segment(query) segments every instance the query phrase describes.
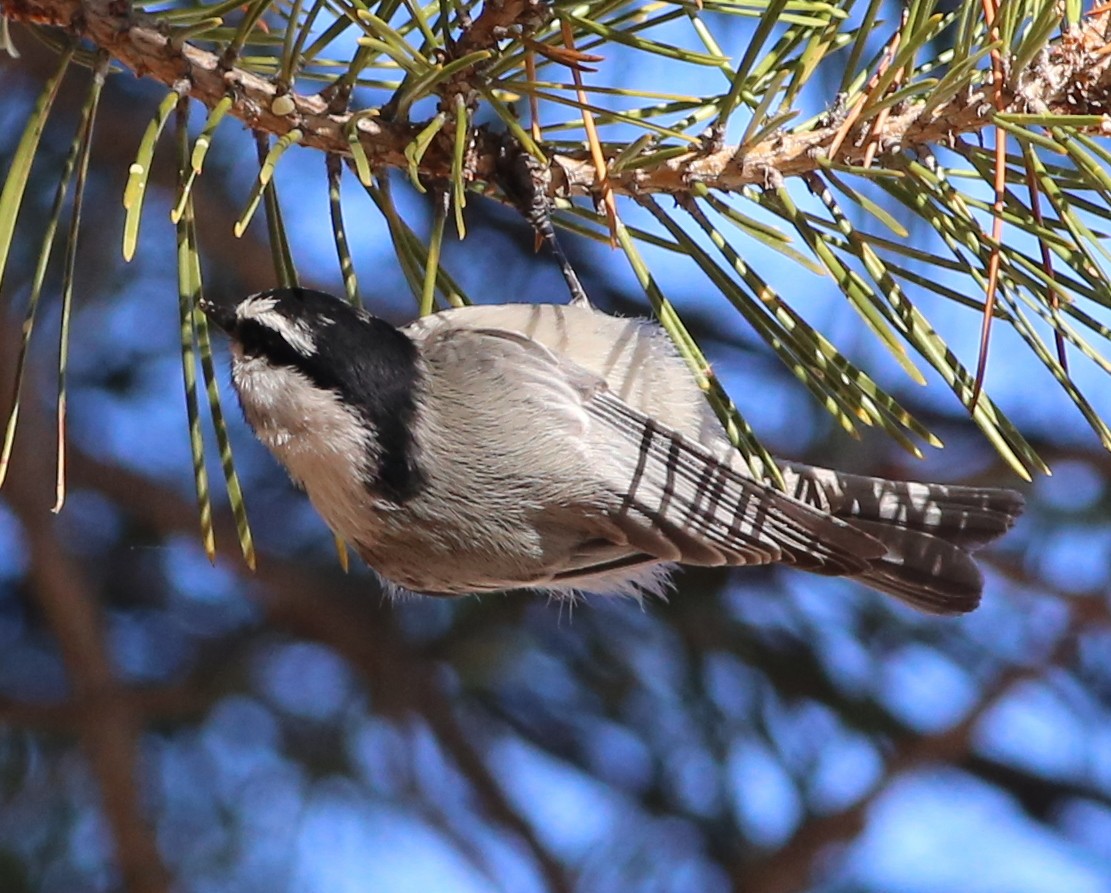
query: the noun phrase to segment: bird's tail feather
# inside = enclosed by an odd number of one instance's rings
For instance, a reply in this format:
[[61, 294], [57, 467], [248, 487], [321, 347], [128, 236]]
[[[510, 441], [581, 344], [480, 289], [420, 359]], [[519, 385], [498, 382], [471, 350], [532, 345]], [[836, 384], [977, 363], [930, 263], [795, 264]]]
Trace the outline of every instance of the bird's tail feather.
[[889, 481], [789, 463], [780, 463], [790, 493], [801, 500], [821, 508], [881, 541], [887, 548], [885, 556], [871, 561], [869, 569], [853, 577], [871, 587], [897, 597], [920, 610], [940, 614], [958, 614], [973, 610], [979, 603], [983, 579], [970, 554], [1008, 531], [1024, 507], [1023, 496], [1013, 490]]
[[919, 531], [902, 528], [882, 522], [853, 519], [850, 523], [881, 541], [889, 550], [883, 558], [873, 560], [869, 569], [853, 578], [873, 588], [892, 595], [925, 612], [939, 614], [959, 614], [974, 610], [979, 605], [983, 584], [981, 572], [968, 551], [937, 536]]

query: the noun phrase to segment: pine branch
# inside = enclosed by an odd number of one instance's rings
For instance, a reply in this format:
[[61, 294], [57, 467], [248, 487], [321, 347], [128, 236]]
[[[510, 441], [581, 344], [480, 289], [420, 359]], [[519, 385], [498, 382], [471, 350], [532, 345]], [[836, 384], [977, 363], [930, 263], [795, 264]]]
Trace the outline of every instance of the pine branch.
[[[713, 190], [736, 191], [747, 185], [769, 186], [819, 170], [829, 162], [829, 147], [834, 146], [836, 163], [852, 165], [875, 164], [908, 150], [948, 142], [988, 127], [996, 114], [1111, 116], [1111, 55], [1107, 51], [1111, 11], [1105, 9], [1051, 43], [1021, 72], [1013, 72], [997, 106], [987, 88], [962, 92], [937, 105], [923, 98], [895, 105], [878, 128], [872, 119], [841, 135], [843, 121], [832, 115], [812, 129], [788, 133], [774, 131], [749, 145], [734, 145], [676, 155], [650, 167], [627, 166], [607, 174], [608, 187], [621, 194], [685, 194], [693, 181]], [[212, 107], [230, 93], [232, 114], [254, 130], [281, 137], [298, 128], [302, 145], [350, 157], [348, 130], [353, 126], [371, 166], [410, 167], [405, 150], [429, 122], [410, 123], [335, 111], [326, 95], [292, 92], [216, 54], [175, 38], [156, 18], [136, 12], [121, 0], [2, 0], [3, 14], [12, 21], [56, 26], [87, 38], [137, 73], [154, 78]], [[514, 27], [529, 29], [537, 23], [537, 2], [488, 2], [480, 15], [456, 43], [457, 52], [490, 49]], [[549, 152], [548, 192], [554, 197], [591, 194], [600, 178], [588, 151]], [[494, 180], [500, 141], [495, 133], [477, 130], [471, 172], [479, 180]], [[419, 162], [420, 178], [451, 180], [453, 159], [450, 145], [432, 144]], [[474, 69], [466, 69], [452, 77], [452, 90], [459, 90]], [[1092, 128], [1100, 133], [1111, 129], [1111, 118]]]
[[[974, 90], [931, 108], [928, 101], [914, 102], [888, 116], [881, 127], [874, 130], [870, 121], [851, 130], [831, 159], [829, 151], [843, 124], [834, 116], [813, 130], [785, 134], [775, 133], [751, 146], [731, 145], [703, 155], [690, 153], [670, 159], [652, 170], [630, 170], [609, 176], [613, 190], [627, 194], [686, 193], [692, 180], [715, 190], [735, 191], [747, 185], [774, 186], [786, 178], [802, 176], [822, 169], [829, 160], [846, 165], [883, 166], [883, 159], [916, 148], [955, 141], [959, 136], [976, 133], [991, 124], [993, 109], [987, 90]], [[1106, 52], [1111, 25], [1111, 10], [1089, 18], [1083, 26], [1047, 47], [1045, 54], [1018, 78], [1018, 88], [1005, 90], [1001, 114], [1035, 113], [1074, 116], [1111, 114], [1111, 56]], [[557, 191], [586, 195], [597, 174], [585, 153], [557, 156], [555, 162], [563, 176], [555, 181]], [[1111, 118], [1098, 129], [1111, 132]]]

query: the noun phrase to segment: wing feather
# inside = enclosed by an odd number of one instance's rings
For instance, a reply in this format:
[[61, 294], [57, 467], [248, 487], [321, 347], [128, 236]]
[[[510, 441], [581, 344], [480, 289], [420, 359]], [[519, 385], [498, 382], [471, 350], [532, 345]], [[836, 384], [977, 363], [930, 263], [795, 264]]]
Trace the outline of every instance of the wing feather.
[[[615, 435], [629, 454], [637, 457], [631, 472], [611, 485], [619, 503], [613, 518], [630, 542], [660, 558], [687, 563], [744, 565], [786, 561], [806, 569], [829, 574], [853, 574], [865, 571], [886, 550], [874, 537], [747, 476], [715, 458], [709, 450], [634, 409], [608, 391], [598, 391], [585, 404], [588, 414]], [[670, 549], [655, 544], [661, 535], [667, 539]]]

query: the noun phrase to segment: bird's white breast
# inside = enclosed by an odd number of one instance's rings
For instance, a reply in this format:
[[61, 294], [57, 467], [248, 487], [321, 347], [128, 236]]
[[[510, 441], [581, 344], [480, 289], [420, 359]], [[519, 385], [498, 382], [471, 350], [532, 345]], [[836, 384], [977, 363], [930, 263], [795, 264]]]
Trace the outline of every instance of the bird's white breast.
[[375, 454], [367, 436], [366, 422], [342, 401], [338, 394], [315, 387], [301, 372], [285, 367], [272, 365], [262, 358], [244, 356], [236, 352], [233, 359], [233, 378], [246, 418], [260, 440], [285, 467], [295, 482], [306, 490], [314, 506], [334, 531], [353, 542], [370, 531], [365, 529], [372, 518], [371, 498], [366, 483]]

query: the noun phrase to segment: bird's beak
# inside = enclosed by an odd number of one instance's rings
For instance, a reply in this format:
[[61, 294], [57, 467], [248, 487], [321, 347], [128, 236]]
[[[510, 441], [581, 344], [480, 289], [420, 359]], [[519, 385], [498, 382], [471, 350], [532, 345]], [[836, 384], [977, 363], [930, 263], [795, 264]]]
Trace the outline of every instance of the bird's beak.
[[203, 297], [198, 303], [199, 308], [204, 312], [208, 319], [228, 334], [234, 336], [238, 320], [234, 309], [225, 305], [219, 305]]

